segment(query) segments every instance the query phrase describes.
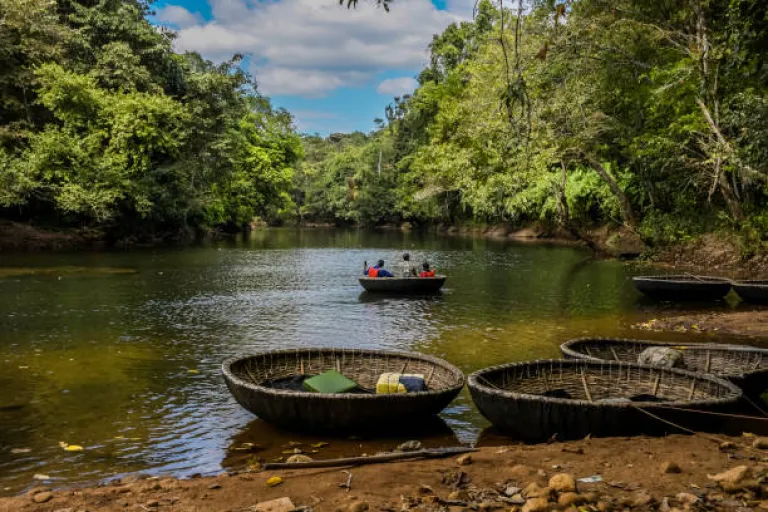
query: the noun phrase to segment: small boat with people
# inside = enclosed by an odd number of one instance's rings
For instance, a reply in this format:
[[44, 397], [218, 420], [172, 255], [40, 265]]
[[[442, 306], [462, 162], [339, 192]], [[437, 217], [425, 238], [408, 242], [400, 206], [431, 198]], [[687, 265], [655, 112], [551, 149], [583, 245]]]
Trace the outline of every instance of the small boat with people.
[[407, 294], [437, 294], [446, 282], [446, 276], [436, 274], [429, 262], [424, 262], [419, 273], [410, 262], [410, 254], [404, 253], [402, 264], [402, 270], [398, 276], [386, 269], [384, 260], [379, 260], [375, 265], [369, 266], [367, 262], [364, 263], [363, 277], [359, 277], [359, 283], [367, 292], [378, 293]]
[[746, 302], [755, 303], [768, 303], [768, 280], [742, 280], [742, 281], [733, 281], [733, 288], [740, 298]]
[[646, 276], [636, 276], [632, 278], [635, 288], [640, 292], [651, 298], [659, 300], [682, 300], [707, 301], [721, 299], [730, 291], [732, 285], [729, 279], [688, 274], [680, 275]]
[[659, 434], [670, 430], [670, 423], [688, 428], [717, 428], [717, 421], [701, 422], [700, 411], [728, 411], [742, 398], [742, 391], [734, 384], [718, 377], [678, 369], [609, 361], [577, 360], [540, 360], [500, 365], [478, 371], [468, 376], [468, 386], [474, 402], [482, 414], [501, 432], [526, 441], [542, 441], [556, 436], [560, 439], [575, 439], [587, 436], [608, 436], [638, 434]]
[[464, 386], [464, 374], [454, 366], [439, 358], [422, 354], [396, 351], [332, 348], [308, 348], [271, 351], [228, 360], [223, 363], [222, 370], [226, 384], [238, 403], [261, 419], [289, 430], [300, 431], [338, 432], [361, 431], [383, 429], [386, 425], [422, 421], [439, 413], [457, 396]]
[[768, 387], [768, 350], [742, 345], [730, 345], [706, 343], [678, 343], [644, 340], [596, 338], [582, 338], [569, 341], [561, 345], [561, 351], [565, 358], [598, 361], [615, 361], [625, 363], [649, 364], [679, 368], [701, 373], [713, 375], [730, 380], [741, 387], [748, 394], [753, 395], [759, 393]]

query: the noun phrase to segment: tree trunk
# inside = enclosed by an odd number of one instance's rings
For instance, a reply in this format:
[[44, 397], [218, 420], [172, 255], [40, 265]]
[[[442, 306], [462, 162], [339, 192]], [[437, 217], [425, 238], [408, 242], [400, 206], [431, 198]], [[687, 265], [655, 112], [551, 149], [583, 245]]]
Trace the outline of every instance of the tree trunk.
[[615, 180], [596, 158], [587, 156], [588, 161], [595, 171], [608, 186], [612, 193], [619, 201], [622, 219], [627, 227], [634, 229], [636, 221], [628, 198]]

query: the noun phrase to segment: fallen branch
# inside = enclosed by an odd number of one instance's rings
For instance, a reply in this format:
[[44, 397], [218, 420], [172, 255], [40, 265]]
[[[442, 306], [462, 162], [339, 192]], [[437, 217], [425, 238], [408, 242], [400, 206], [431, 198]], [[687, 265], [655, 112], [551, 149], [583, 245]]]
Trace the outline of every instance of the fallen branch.
[[358, 457], [331, 459], [300, 463], [267, 463], [263, 465], [263, 470], [284, 469], [301, 469], [352, 466], [381, 463], [421, 458], [441, 458], [449, 456], [478, 451], [474, 448], [457, 447], [455, 448], [427, 449], [409, 452], [405, 452], [389, 453], [364, 457]]

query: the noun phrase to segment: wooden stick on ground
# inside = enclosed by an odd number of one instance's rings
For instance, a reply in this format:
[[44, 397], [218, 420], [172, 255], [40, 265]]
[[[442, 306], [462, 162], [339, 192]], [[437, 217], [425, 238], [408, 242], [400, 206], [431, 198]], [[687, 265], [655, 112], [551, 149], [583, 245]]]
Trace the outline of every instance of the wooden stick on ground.
[[284, 469], [324, 468], [331, 467], [356, 466], [370, 464], [382, 463], [412, 459], [421, 458], [440, 458], [449, 456], [478, 451], [474, 448], [457, 447], [455, 448], [427, 449], [409, 452], [396, 452], [365, 457], [357, 457], [320, 460], [303, 463], [268, 463], [263, 465], [263, 470]]

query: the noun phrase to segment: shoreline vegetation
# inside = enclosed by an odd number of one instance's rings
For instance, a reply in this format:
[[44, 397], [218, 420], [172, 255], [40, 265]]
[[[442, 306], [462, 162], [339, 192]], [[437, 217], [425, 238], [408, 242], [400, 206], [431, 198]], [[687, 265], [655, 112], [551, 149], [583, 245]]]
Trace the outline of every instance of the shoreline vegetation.
[[[532, 225], [552, 239], [578, 240], [597, 252], [621, 257], [641, 254], [667, 263], [712, 265], [700, 253], [724, 268], [763, 269], [768, 247], [768, 69], [765, 63], [768, 5], [757, 0], [718, 0], [699, 5], [652, 5], [640, 0], [624, 0], [610, 7], [602, 0], [534, 2], [530, 7], [479, 0], [472, 20], [453, 23], [428, 44], [429, 61], [416, 77], [415, 91], [393, 98], [369, 133], [299, 134], [291, 112], [274, 107], [244, 68], [242, 54], [222, 62], [210, 62], [193, 52], [177, 53], [173, 46], [175, 31], [151, 25], [151, 1], [5, 0], [0, 5], [0, 82], [0, 232], [0, 247], [14, 249], [103, 245], [126, 247], [243, 231], [257, 218], [274, 225], [317, 223], [350, 226], [456, 226], [445, 229], [499, 237]], [[36, 234], [31, 226], [50, 227]]]
[[255, 467], [210, 477], [182, 479], [136, 474], [97, 486], [56, 489], [37, 484], [22, 495], [0, 499], [0, 512], [104, 511], [141, 510], [164, 510], [222, 512], [291, 512], [295, 510], [355, 512], [378, 511], [479, 511], [540, 512], [575, 509], [591, 511], [640, 510], [696, 511], [701, 510], [765, 510], [768, 506], [763, 481], [768, 470], [766, 463], [768, 440], [749, 434], [737, 437], [698, 434], [663, 437], [599, 438], [534, 445], [513, 444], [481, 447], [477, 452], [456, 458], [421, 460], [343, 468], [262, 471]]

